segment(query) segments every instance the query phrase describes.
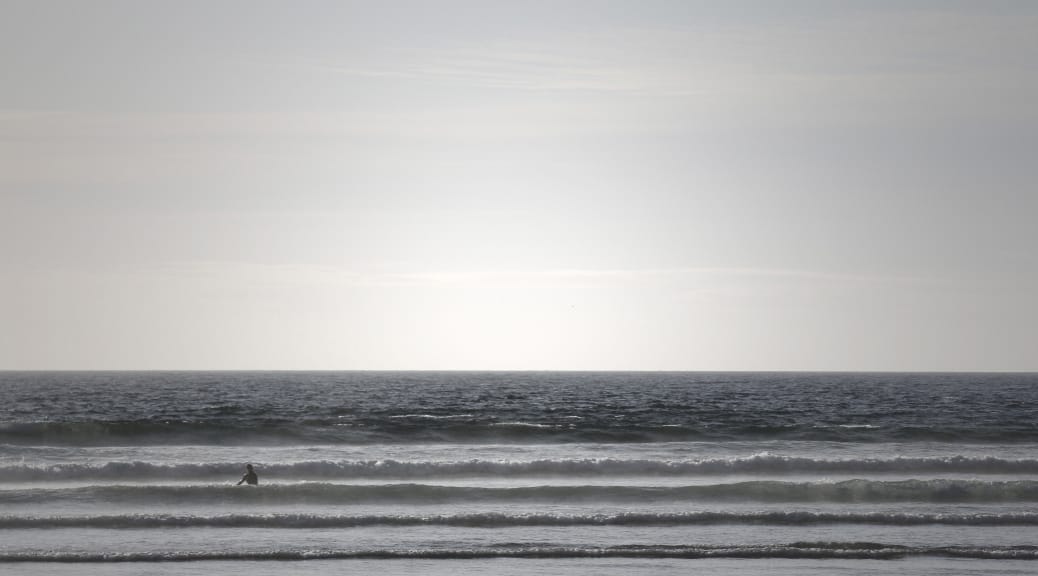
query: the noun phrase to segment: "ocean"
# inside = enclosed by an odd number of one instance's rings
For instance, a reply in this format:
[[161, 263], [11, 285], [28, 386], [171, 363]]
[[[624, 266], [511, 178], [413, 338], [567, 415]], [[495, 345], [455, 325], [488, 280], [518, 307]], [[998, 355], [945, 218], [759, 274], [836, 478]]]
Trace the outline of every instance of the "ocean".
[[[0, 573], [21, 575], [342, 574], [670, 574], [991, 574], [1035, 574], [1038, 566], [1038, 374], [909, 373], [288, 372], [0, 372]], [[249, 462], [259, 475], [259, 486], [237, 485]]]

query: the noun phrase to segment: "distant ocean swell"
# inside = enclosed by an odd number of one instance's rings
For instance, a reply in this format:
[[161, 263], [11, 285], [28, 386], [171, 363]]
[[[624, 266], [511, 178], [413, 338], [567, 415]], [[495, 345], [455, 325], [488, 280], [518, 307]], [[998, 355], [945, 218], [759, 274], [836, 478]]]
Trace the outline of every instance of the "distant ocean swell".
[[939, 426], [806, 423], [788, 424], [752, 424], [733, 422], [692, 423], [679, 421], [654, 423], [593, 421], [583, 415], [580, 420], [542, 421], [498, 421], [460, 422], [451, 417], [403, 419], [390, 416], [360, 420], [339, 418], [297, 419], [252, 419], [95, 421], [85, 422], [17, 422], [0, 424], [0, 444], [87, 446], [124, 445], [196, 444], [211, 445], [251, 443], [264, 444], [345, 444], [454, 442], [458, 443], [595, 442], [619, 443], [669, 441], [708, 441], [772, 439], [865, 442], [924, 441], [1032, 442], [1038, 439], [1038, 431], [1031, 422], [1003, 422], [998, 425]]
[[184, 515], [122, 515], [43, 517], [0, 516], [0, 529], [42, 529], [65, 528], [134, 529], [210, 527], [215, 528], [273, 528], [282, 529], [349, 528], [375, 526], [441, 526], [487, 528], [502, 528], [528, 526], [662, 526], [740, 524], [799, 526], [823, 524], [856, 524], [910, 526], [933, 525], [968, 526], [1038, 526], [1038, 513], [979, 514], [827, 513], [799, 511], [736, 513], [726, 512], [652, 513], [595, 514], [591, 515], [482, 513], [451, 515], [374, 515], [348, 516], [300, 514], [280, 514], [200, 516]]
[[897, 559], [926, 556], [977, 559], [1038, 560], [1038, 546], [1007, 546], [973, 547], [968, 546], [916, 547], [867, 542], [799, 542], [778, 545], [689, 546], [641, 546], [587, 547], [537, 546], [510, 545], [459, 549], [439, 548], [399, 550], [393, 549], [347, 550], [273, 550], [246, 552], [193, 552], [189, 551], [104, 553], [78, 552], [36, 552], [0, 553], [0, 562], [57, 562], [80, 563], [156, 562], [230, 560], [276, 561], [332, 559], [427, 559], [566, 558], [729, 558], [738, 559], [761, 558], [806, 559]]
[[838, 502], [938, 502], [945, 503], [1038, 502], [1038, 481], [925, 480], [882, 481], [861, 479], [836, 482], [807, 482], [751, 481], [721, 484], [668, 487], [642, 486], [569, 486], [555, 485], [502, 488], [447, 486], [420, 484], [356, 485], [309, 482], [296, 484], [272, 484], [253, 489], [221, 485], [154, 486], [106, 485], [71, 488], [40, 488], [0, 490], [0, 504], [31, 503], [53, 503], [65, 500], [114, 503], [259, 502], [270, 504], [300, 504], [311, 503], [348, 504], [356, 502], [397, 501], [419, 504], [426, 503], [492, 501], [563, 501], [586, 500], [626, 502], [681, 501]]
[[[313, 461], [288, 464], [260, 464], [265, 474], [280, 478], [339, 479], [360, 478], [414, 478], [484, 476], [510, 477], [544, 475], [586, 476], [764, 474], [825, 473], [865, 474], [908, 473], [1038, 474], [1038, 459], [1017, 459], [956, 457], [830, 460], [762, 454], [748, 457], [678, 461], [601, 459], [543, 460], [512, 462], [474, 460], [454, 462], [421, 462], [386, 460], [348, 461]], [[184, 464], [157, 464], [146, 462], [109, 462], [102, 464], [67, 464], [43, 465], [19, 464], [0, 466], [0, 482], [41, 481], [60, 479], [64, 481], [90, 480], [219, 479], [233, 475], [242, 467], [240, 462]]]

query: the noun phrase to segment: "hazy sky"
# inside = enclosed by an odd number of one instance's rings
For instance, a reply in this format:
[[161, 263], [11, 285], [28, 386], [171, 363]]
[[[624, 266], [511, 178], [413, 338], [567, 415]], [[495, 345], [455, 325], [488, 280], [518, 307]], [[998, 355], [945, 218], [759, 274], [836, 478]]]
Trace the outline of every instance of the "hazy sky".
[[337, 369], [1038, 370], [1038, 2], [645, 1], [90, 1], [0, 0], [0, 369]]

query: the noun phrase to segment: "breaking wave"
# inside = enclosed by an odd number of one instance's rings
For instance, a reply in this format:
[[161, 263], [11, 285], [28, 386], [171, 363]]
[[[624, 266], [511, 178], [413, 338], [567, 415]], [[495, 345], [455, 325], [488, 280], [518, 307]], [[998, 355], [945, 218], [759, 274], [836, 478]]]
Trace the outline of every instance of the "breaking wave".
[[255, 488], [238, 488], [228, 485], [150, 485], [98, 485], [64, 489], [52, 488], [33, 488], [0, 491], [0, 503], [54, 502], [64, 499], [111, 503], [260, 502], [267, 504], [295, 504], [306, 503], [345, 504], [396, 501], [418, 504], [463, 501], [604, 501], [627, 502], [682, 501], [833, 502], [939, 502], [945, 503], [1038, 502], [1038, 481], [1025, 480], [1013, 481], [952, 480], [946, 479], [888, 481], [858, 479], [836, 482], [805, 482], [759, 481], [668, 487], [647, 486], [553, 485], [501, 488], [407, 484], [361, 485], [309, 482], [294, 484], [268, 484]]
[[595, 514], [590, 515], [481, 513], [450, 515], [355, 515], [271, 514], [236, 514], [208, 516], [157, 514], [40, 517], [0, 516], [0, 529], [42, 529], [65, 528], [134, 529], [210, 527], [215, 528], [277, 528], [282, 529], [349, 528], [375, 526], [441, 526], [487, 528], [500, 528], [530, 526], [660, 526], [742, 524], [797, 526], [824, 524], [860, 524], [906, 526], [932, 525], [973, 526], [1038, 526], [1038, 513], [979, 514], [835, 513], [796, 511], [742, 513], [720, 512]]
[[[596, 476], [757, 474], [836, 473], [848, 474], [919, 473], [1038, 474], [1038, 459], [1005, 459], [993, 457], [967, 457], [864, 459], [832, 460], [759, 454], [750, 457], [677, 461], [606, 459], [507, 461], [474, 460], [451, 462], [422, 462], [387, 460], [341, 461], [310, 461], [287, 464], [260, 464], [264, 474], [279, 478], [310, 479], [392, 478], [420, 478], [484, 476], [508, 477], [545, 475]], [[89, 480], [218, 479], [236, 475], [242, 465], [238, 462], [175, 464], [139, 462], [109, 462], [97, 465], [63, 464], [40, 466], [25, 464], [0, 466], [0, 482], [39, 481], [58, 479], [64, 481]]]
[[30, 552], [0, 553], [0, 562], [52, 562], [77, 563], [154, 562], [233, 560], [275, 561], [333, 559], [433, 559], [550, 558], [730, 558], [743, 559], [766, 558], [819, 559], [897, 559], [928, 556], [979, 559], [1038, 560], [1038, 546], [998, 546], [972, 547], [968, 546], [916, 547], [867, 542], [797, 542], [777, 545], [682, 546], [642, 545], [603, 547], [575, 547], [535, 545], [508, 545], [477, 548], [436, 548], [401, 550], [390, 549], [334, 550], [323, 549], [301, 550], [290, 549], [249, 552], [200, 552], [194, 551], [106, 553], [84, 552]]
[[539, 420], [544, 414], [526, 420], [474, 421], [465, 414], [408, 414], [383, 416], [364, 420], [345, 420], [330, 416], [304, 419], [255, 417], [250, 419], [225, 417], [212, 419], [40, 422], [21, 421], [0, 424], [0, 443], [18, 445], [89, 446], [135, 445], [230, 445], [253, 444], [285, 445], [304, 444], [441, 443], [635, 443], [669, 441], [717, 441], [769, 439], [866, 442], [919, 441], [1029, 442], [1035, 440], [1036, 432], [1031, 426], [1017, 423], [995, 427], [899, 424], [890, 426], [860, 425], [820, 425], [812, 421], [795, 424], [747, 423], [724, 421], [701, 424], [685, 422], [629, 422], [625, 425], [590, 417]]

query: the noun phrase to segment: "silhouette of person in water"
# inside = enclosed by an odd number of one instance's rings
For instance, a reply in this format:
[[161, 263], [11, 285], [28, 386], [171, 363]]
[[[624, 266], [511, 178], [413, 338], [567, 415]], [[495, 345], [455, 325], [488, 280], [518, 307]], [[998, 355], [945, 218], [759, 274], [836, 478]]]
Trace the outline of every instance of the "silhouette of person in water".
[[252, 464], [246, 464], [246, 471], [242, 478], [236, 485], [237, 486], [246, 483], [252, 486], [256, 486], [258, 483], [258, 476], [254, 470]]

